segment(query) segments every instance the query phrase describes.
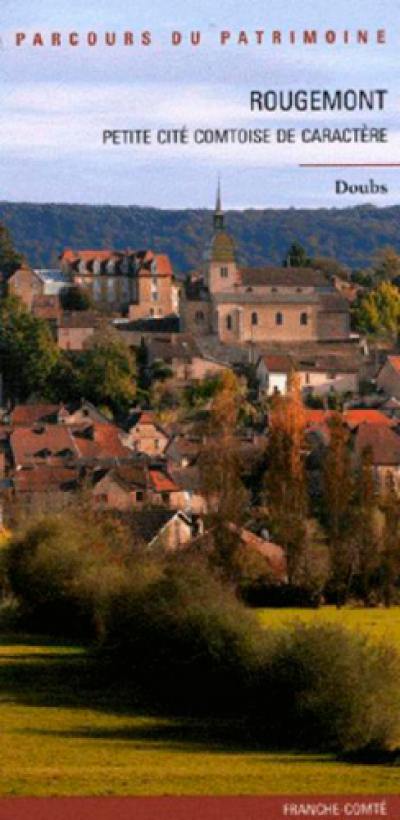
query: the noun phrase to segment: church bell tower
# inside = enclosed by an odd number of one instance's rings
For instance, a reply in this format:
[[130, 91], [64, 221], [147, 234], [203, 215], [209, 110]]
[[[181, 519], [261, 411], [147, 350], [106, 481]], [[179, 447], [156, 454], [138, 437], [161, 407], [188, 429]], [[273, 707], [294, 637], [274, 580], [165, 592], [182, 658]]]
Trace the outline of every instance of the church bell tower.
[[237, 267], [234, 242], [229, 234], [225, 231], [225, 216], [222, 209], [221, 192], [221, 185], [220, 178], [218, 178], [215, 209], [213, 216], [213, 237], [204, 257], [205, 265], [205, 277], [210, 294], [219, 292], [230, 289], [237, 283]]

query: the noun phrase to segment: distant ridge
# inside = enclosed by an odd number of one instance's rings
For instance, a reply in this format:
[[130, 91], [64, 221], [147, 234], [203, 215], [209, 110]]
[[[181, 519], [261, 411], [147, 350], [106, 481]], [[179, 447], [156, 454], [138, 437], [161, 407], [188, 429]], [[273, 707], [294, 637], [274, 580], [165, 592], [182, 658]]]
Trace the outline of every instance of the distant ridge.
[[[204, 209], [170, 210], [132, 206], [85, 205], [56, 203], [13, 203], [0, 201], [0, 222], [6, 224], [11, 231], [16, 248], [26, 256], [33, 267], [51, 267], [57, 263], [57, 256], [64, 247], [132, 248], [149, 247], [169, 254], [177, 272], [183, 274], [198, 267], [212, 230], [212, 211]], [[366, 205], [343, 209], [296, 209], [227, 211], [227, 229], [235, 239], [241, 261], [252, 266], [281, 262], [291, 242], [299, 240], [311, 256], [332, 256], [352, 268], [368, 267], [376, 250], [390, 244], [400, 252], [400, 205], [384, 208]]]

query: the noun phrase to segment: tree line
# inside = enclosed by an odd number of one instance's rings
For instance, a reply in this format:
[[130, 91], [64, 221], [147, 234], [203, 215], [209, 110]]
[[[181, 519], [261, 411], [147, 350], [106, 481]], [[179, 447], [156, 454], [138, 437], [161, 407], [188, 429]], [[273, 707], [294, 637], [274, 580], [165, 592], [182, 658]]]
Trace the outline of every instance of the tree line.
[[[203, 493], [208, 497], [216, 560], [231, 580], [237, 573], [237, 537], [227, 524], [254, 526], [262, 523], [274, 541], [283, 547], [286, 555], [289, 590], [306, 593], [305, 601], [317, 603], [324, 598], [342, 607], [351, 597], [371, 606], [381, 602], [388, 606], [398, 600], [400, 571], [400, 507], [394, 481], [389, 477], [385, 486], [379, 489], [375, 481], [371, 450], [366, 447], [356, 461], [352, 451], [349, 431], [339, 413], [332, 412], [327, 423], [327, 441], [311, 446], [307, 443], [305, 410], [295, 376], [287, 396], [276, 396], [270, 401], [266, 443], [252, 464], [240, 455], [241, 442], [237, 435], [238, 413], [242, 398], [235, 375], [227, 372], [221, 379], [220, 387], [211, 407], [208, 433], [200, 460]], [[260, 567], [242, 566], [238, 583], [246, 597], [246, 585], [253, 594], [260, 579]], [[282, 603], [287, 599], [288, 590], [282, 589]], [[261, 587], [258, 602], [266, 602]], [[262, 584], [269, 582], [264, 576]]]
[[[184, 274], [197, 268], [212, 231], [212, 214], [210, 210], [200, 209], [173, 210], [152, 208], [104, 206], [51, 203], [42, 204], [1, 202], [0, 207], [0, 220], [11, 232], [17, 247], [34, 267], [48, 267], [57, 265], [58, 256], [65, 247], [80, 248], [104, 248], [149, 247], [169, 255], [177, 272]], [[227, 228], [235, 239], [240, 260], [247, 265], [260, 266], [267, 263], [280, 264], [291, 242], [296, 238], [301, 241], [310, 257], [324, 257], [335, 258], [353, 270], [369, 268], [373, 257], [379, 247], [390, 246], [399, 249], [398, 227], [400, 214], [400, 207], [377, 208], [371, 205], [339, 209], [249, 209], [242, 211], [228, 211], [226, 218]]]

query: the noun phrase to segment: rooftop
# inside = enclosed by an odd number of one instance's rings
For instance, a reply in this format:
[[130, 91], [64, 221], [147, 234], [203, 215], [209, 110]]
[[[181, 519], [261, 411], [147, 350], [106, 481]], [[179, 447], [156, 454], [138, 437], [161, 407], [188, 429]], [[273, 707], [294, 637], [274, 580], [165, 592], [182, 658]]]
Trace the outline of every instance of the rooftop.
[[325, 274], [311, 268], [264, 266], [266, 267], [255, 268], [245, 267], [240, 269], [239, 274], [243, 285], [257, 287], [281, 285], [284, 286], [297, 286], [316, 287], [320, 288], [329, 286], [329, 281]]
[[355, 452], [359, 455], [367, 448], [371, 450], [373, 463], [375, 465], [400, 466], [400, 437], [389, 427], [384, 424], [375, 424], [363, 423], [358, 428], [355, 440]]

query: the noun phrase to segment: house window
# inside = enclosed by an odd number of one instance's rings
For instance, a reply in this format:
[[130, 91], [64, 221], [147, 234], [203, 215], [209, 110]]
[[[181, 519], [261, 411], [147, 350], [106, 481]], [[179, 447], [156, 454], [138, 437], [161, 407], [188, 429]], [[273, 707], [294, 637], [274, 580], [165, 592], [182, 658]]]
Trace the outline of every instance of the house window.
[[158, 293], [154, 291], [154, 293], [153, 291], [151, 295], [152, 297], [152, 301], [158, 301]]
[[300, 315], [300, 324], [305, 326], [306, 325], [308, 324], [308, 316], [306, 312], [302, 312]]
[[326, 375], [327, 380], [335, 380], [336, 376], [336, 373], [332, 372], [328, 373]]
[[130, 293], [130, 283], [129, 278], [125, 277], [122, 280], [122, 289], [123, 297], [127, 299], [129, 299]]
[[170, 498], [169, 493], [165, 492], [164, 491], [161, 495], [162, 500], [164, 503], [168, 503]]
[[195, 322], [199, 324], [203, 322], [204, 320], [204, 315], [203, 311], [197, 311], [195, 314]]
[[228, 268], [227, 266], [222, 266], [220, 269], [220, 274], [221, 278], [227, 278], [229, 273]]
[[156, 450], [158, 450], [160, 445], [159, 439], [155, 439], [154, 442], [154, 446]]
[[231, 330], [232, 328], [232, 319], [231, 315], [228, 315], [226, 318], [226, 326], [227, 330]]
[[258, 314], [255, 312], [254, 311], [251, 315], [251, 323], [253, 326], [258, 324]]
[[281, 312], [277, 312], [275, 316], [275, 323], [280, 326], [283, 325], [283, 315]]
[[113, 302], [115, 298], [115, 280], [111, 278], [108, 278], [107, 283], [107, 298], [108, 302]]
[[144, 497], [144, 492], [142, 491], [137, 491], [136, 494], [136, 501], [141, 502], [143, 501]]
[[310, 383], [310, 375], [307, 371], [307, 373], [305, 373], [305, 382], [308, 386]]
[[150, 308], [149, 313], [150, 317], [154, 317], [155, 312], [154, 309], [155, 308]]
[[102, 283], [100, 278], [93, 280], [93, 297], [95, 301], [101, 299], [102, 293]]

